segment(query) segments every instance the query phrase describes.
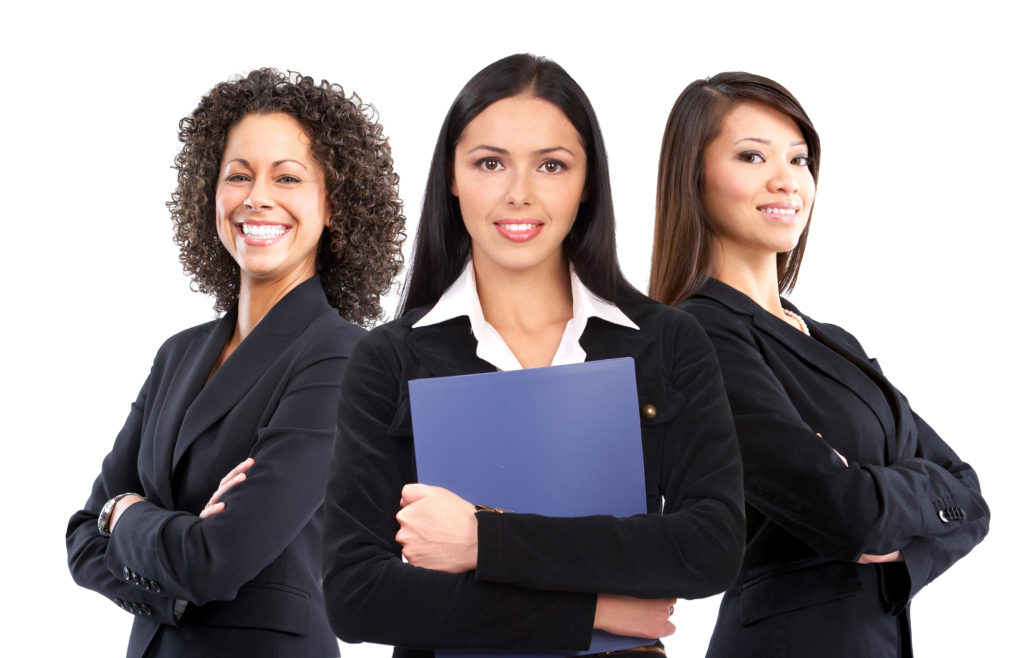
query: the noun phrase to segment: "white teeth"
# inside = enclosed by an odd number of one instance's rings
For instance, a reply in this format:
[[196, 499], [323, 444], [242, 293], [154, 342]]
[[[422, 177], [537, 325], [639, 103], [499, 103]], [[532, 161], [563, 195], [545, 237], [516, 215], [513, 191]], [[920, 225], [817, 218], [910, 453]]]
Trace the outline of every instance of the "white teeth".
[[255, 224], [241, 223], [243, 235], [248, 236], [262, 238], [274, 238], [282, 236], [287, 230], [287, 226], [272, 224]]
[[779, 208], [771, 207], [769, 208], [761, 208], [762, 212], [766, 212], [770, 214], [781, 215], [792, 215], [796, 213], [798, 209], [790, 208]]
[[502, 228], [509, 231], [520, 232], [528, 231], [534, 229], [538, 225], [532, 224], [501, 224]]

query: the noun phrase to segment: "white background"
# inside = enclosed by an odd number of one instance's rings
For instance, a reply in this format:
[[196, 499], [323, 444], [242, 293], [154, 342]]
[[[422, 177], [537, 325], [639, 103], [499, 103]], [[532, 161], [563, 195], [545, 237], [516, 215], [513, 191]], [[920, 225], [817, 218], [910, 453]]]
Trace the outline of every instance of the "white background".
[[[1004, 655], [1018, 651], [1017, 635], [1020, 525], [1012, 478], [1021, 459], [1020, 302], [1022, 147], [1019, 34], [1010, 3], [805, 2], [599, 3], [300, 3], [217, 3], [208, 1], [148, 4], [18, 3], [4, 10], [0, 55], [8, 72], [2, 85], [0, 167], [4, 293], [2, 405], [4, 456], [2, 464], [4, 608], [0, 653], [11, 656], [122, 656], [132, 617], [96, 594], [75, 587], [67, 571], [63, 537], [67, 519], [82, 503], [161, 342], [172, 333], [212, 317], [210, 300], [191, 292], [179, 265], [165, 205], [173, 189], [177, 123], [214, 83], [259, 66], [273, 66], [331, 80], [375, 104], [392, 144], [412, 238], [432, 147], [448, 105], [471, 74], [501, 56], [522, 50], [550, 56], [564, 66], [588, 92], [601, 120], [611, 160], [621, 260], [630, 280], [645, 289], [652, 232], [657, 157], [664, 123], [675, 97], [691, 80], [725, 70], [748, 70], [775, 78], [797, 94], [822, 134], [823, 154], [819, 191], [805, 264], [793, 300], [809, 315], [843, 325], [857, 336], [924, 417], [977, 469], [994, 516], [987, 541], [914, 600], [914, 636], [919, 656]], [[670, 656], [703, 655], [718, 603], [715, 599], [677, 605]], [[345, 656], [385, 656], [383, 646], [342, 647]]]

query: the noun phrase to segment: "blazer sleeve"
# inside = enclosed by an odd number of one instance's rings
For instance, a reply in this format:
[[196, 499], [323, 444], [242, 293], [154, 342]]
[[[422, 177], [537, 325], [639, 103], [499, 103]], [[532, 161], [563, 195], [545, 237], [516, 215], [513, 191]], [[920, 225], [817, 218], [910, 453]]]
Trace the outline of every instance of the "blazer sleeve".
[[[909, 582], [897, 580], [898, 586], [887, 593], [894, 610], [902, 609], [908, 600], [970, 551], [984, 538], [988, 531], [990, 512], [981, 494], [979, 480], [974, 470], [966, 463], [960, 460], [954, 452], [920, 416], [911, 411], [917, 441], [903, 444], [913, 446], [914, 450], [897, 456], [897, 463], [919, 460], [940, 465], [948, 470], [971, 492], [984, 514], [977, 516], [941, 535], [930, 537], [915, 537], [901, 547]], [[839, 327], [828, 325], [844, 336], [853, 345], [854, 351], [867, 360], [881, 373], [877, 360], [869, 357], [855, 337]], [[935, 516], [960, 507], [957, 499], [946, 497], [933, 501]], [[902, 403], [910, 410], [909, 400], [897, 391]]]
[[66, 541], [69, 568], [76, 584], [102, 594], [123, 608], [136, 614], [148, 616], [164, 624], [179, 625], [173, 613], [175, 599], [161, 589], [140, 587], [134, 584], [121, 573], [113, 573], [106, 567], [104, 560], [110, 539], [100, 534], [97, 525], [98, 514], [107, 500], [120, 493], [132, 492], [143, 493], [143, 486], [139, 478], [137, 464], [143, 419], [152, 375], [144, 383], [137, 399], [132, 405], [126, 422], [116, 438], [113, 448], [103, 461], [101, 475], [97, 478], [85, 507], [71, 517], [67, 530]]
[[337, 421], [337, 435], [325, 503], [324, 595], [329, 620], [335, 633], [346, 642], [367, 641], [414, 648], [484, 647], [538, 649], [586, 649], [590, 643], [596, 603], [595, 594], [542, 591], [482, 581], [473, 573], [451, 574], [413, 566], [402, 561], [400, 545], [395, 540], [401, 488], [412, 479], [412, 437], [394, 432], [391, 427], [399, 411], [400, 387], [406, 386], [400, 357], [385, 331], [375, 330], [357, 345], [343, 381]]
[[638, 369], [651, 368], [653, 372], [639, 372], [638, 378], [660, 373], [678, 403], [670, 419], [656, 436], [644, 440], [660, 442], [661, 480], [659, 488], [664, 497], [664, 511], [618, 519], [608, 515], [562, 518], [525, 514], [478, 513], [479, 556], [476, 575], [480, 579], [542, 589], [623, 594], [638, 597], [677, 597], [690, 599], [717, 594], [733, 584], [740, 568], [745, 538], [741, 459], [724, 386], [711, 343], [697, 322], [690, 315], [672, 310], [658, 327], [660, 344], [656, 359], [639, 361]]
[[[250, 456], [255, 460], [246, 480], [223, 495], [226, 511], [204, 520], [189, 512], [167, 510], [151, 502], [138, 502], [123, 512], [103, 552], [102, 562], [114, 577], [133, 571], [141, 582], [157, 586], [163, 595], [200, 605], [213, 600], [232, 600], [241, 586], [250, 580], [286, 549], [322, 505], [340, 379], [347, 361], [345, 342], [329, 331], [317, 335], [297, 358], [268, 424], [259, 430]], [[105, 480], [120, 477], [105, 462], [98, 486], [107, 492], [115, 490]], [[138, 468], [130, 463], [132, 473]]]
[[[918, 418], [917, 453], [903, 456], [890, 465], [850, 463], [847, 468], [830, 447], [802, 418], [768, 365], [753, 336], [751, 327], [730, 311], [705, 305], [693, 305], [691, 311], [700, 317], [713, 342], [724, 376], [743, 455], [747, 502], [827, 558], [855, 562], [863, 553], [880, 554], [907, 549], [908, 569], [914, 574], [915, 548], [942, 542], [951, 547], [971, 537], [981, 538], [987, 528], [988, 508], [981, 497], [976, 474]], [[962, 517], [943, 521], [938, 511], [951, 506], [962, 510]], [[958, 550], [970, 550], [961, 544]]]

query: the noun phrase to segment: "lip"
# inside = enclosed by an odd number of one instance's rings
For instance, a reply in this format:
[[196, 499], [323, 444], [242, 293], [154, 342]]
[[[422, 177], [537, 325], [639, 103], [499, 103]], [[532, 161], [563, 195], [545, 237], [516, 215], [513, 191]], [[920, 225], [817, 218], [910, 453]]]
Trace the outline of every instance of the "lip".
[[781, 202], [772, 202], [763, 204], [759, 204], [756, 208], [762, 215], [776, 221], [787, 223], [795, 221], [800, 216], [802, 209], [801, 205], [796, 203], [779, 201]]
[[[245, 221], [234, 224], [236, 234], [243, 239], [244, 243], [248, 246], [269, 246], [275, 244], [283, 238], [292, 230], [291, 226], [274, 222], [266, 222]], [[261, 234], [246, 234], [244, 227], [249, 227], [251, 231], [255, 227], [275, 227], [271, 229], [263, 229]], [[275, 229], [281, 230], [278, 233]], [[257, 228], [258, 231], [262, 230]]]
[[495, 227], [500, 235], [509, 240], [515, 242], [525, 242], [537, 236], [541, 231], [543, 227], [543, 223], [535, 219], [506, 218], [499, 220], [494, 223]]

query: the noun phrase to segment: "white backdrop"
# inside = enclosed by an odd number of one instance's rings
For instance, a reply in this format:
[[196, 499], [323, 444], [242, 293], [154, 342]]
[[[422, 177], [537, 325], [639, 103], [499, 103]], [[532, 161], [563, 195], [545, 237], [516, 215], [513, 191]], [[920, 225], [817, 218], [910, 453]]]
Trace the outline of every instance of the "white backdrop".
[[[1004, 655], [1017, 645], [1011, 601], [1023, 583], [1014, 553], [1022, 536], [1014, 518], [1012, 473], [1020, 459], [1020, 342], [1022, 181], [1019, 36], [1007, 3], [882, 2], [698, 3], [551, 3], [232, 3], [185, 1], [164, 4], [22, 3], [4, 10], [0, 55], [9, 75], [3, 86], [0, 185], [7, 245], [1, 264], [6, 293], [0, 404], [5, 427], [1, 485], [6, 512], [2, 557], [7, 573], [0, 653], [10, 656], [123, 656], [131, 617], [94, 593], [75, 587], [67, 571], [63, 537], [67, 519], [82, 503], [161, 342], [173, 332], [212, 318], [211, 301], [190, 291], [177, 260], [165, 204], [173, 188], [177, 122], [214, 83], [259, 66], [275, 66], [338, 82], [376, 106], [392, 144], [412, 238], [433, 142], [447, 107], [469, 75], [501, 56], [522, 50], [546, 55], [561, 63], [588, 92], [602, 123], [611, 160], [622, 264], [631, 281], [645, 288], [653, 223], [656, 163], [664, 121], [676, 96], [689, 81], [725, 70], [750, 70], [779, 80], [799, 97], [823, 136], [823, 163], [809, 249], [794, 300], [806, 313], [851, 329], [933, 426], [978, 470], [994, 519], [986, 542], [914, 600], [914, 634], [919, 656]], [[714, 599], [677, 605], [670, 656], [702, 656], [718, 604]], [[390, 655], [384, 646], [343, 646], [343, 656], [372, 658]]]

